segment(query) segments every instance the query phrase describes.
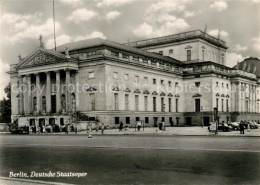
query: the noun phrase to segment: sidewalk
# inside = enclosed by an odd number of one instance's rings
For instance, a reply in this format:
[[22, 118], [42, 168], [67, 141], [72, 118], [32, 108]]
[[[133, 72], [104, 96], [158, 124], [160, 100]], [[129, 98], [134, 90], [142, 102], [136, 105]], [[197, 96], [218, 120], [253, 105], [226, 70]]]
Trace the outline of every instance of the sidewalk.
[[[208, 127], [203, 127], [196, 126], [198, 127], [166, 127], [166, 131], [160, 131], [158, 127], [153, 127], [141, 129], [140, 131], [135, 130], [134, 128], [130, 128], [126, 130], [119, 131], [119, 129], [109, 129], [104, 131], [104, 135], [162, 135], [169, 136], [173, 135], [180, 136], [207, 136], [211, 135], [213, 136], [216, 134], [208, 131]], [[237, 136], [246, 137], [250, 136], [255, 137], [259, 137], [260, 135], [260, 128], [258, 129], [252, 129], [249, 131], [245, 130], [245, 134], [243, 135], [240, 134], [240, 131], [234, 130], [236, 131], [224, 132], [220, 131], [218, 132], [218, 136]], [[100, 129], [97, 133], [96, 130], [92, 130], [91, 132], [83, 131], [77, 133], [77, 135], [101, 135], [101, 131]], [[63, 133], [65, 132], [62, 132], [58, 133], [50, 133], [30, 134], [33, 135], [75, 135], [75, 132], [71, 132], [68, 134]], [[0, 134], [9, 134], [11, 133], [5, 132], [0, 132]]]
[[[135, 131], [134, 127], [127, 130], [124, 130], [120, 131], [117, 129], [113, 129], [105, 130], [104, 133], [106, 135], [141, 135], [145, 134], [150, 135], [177, 135], [182, 136], [180, 135], [187, 136], [202, 136], [215, 135], [215, 133], [212, 133], [208, 131], [208, 127], [166, 127], [166, 131], [160, 131], [158, 127], [152, 127], [150, 128], [143, 128], [142, 127], [140, 131]], [[218, 134], [220, 136], [243, 136], [241, 137], [250, 136], [260, 136], [260, 129], [252, 129], [249, 133], [246, 129], [244, 135], [240, 135], [240, 131], [235, 131], [225, 132], [219, 131]], [[96, 132], [94, 129], [93, 131], [88, 133], [87, 131], [78, 132], [79, 135], [83, 134], [100, 135], [101, 135], [101, 131]]]

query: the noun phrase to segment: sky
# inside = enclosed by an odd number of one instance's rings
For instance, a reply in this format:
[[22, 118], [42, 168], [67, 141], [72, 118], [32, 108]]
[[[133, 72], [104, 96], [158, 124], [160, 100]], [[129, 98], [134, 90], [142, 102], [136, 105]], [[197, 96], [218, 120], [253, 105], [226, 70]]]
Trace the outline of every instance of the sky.
[[[199, 29], [204, 30], [207, 24], [207, 32], [216, 37], [220, 29], [221, 39], [226, 41], [229, 48], [227, 52], [227, 65], [232, 67], [238, 62], [250, 56], [260, 58], [260, 0], [55, 0], [56, 38], [58, 46], [68, 42], [98, 37], [122, 43], [172, 34]], [[54, 48], [53, 35], [53, 4], [52, 0], [0, 0], [0, 99], [5, 96], [4, 87], [9, 83], [9, 75], [6, 73], [9, 69], [9, 65], [17, 63], [19, 54], [24, 58], [39, 46], [39, 36], [41, 33], [46, 48]]]

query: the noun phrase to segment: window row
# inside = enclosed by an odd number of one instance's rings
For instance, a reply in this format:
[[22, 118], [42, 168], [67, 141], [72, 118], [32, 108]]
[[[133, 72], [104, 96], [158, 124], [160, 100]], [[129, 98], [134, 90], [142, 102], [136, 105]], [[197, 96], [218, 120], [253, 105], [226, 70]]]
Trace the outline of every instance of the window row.
[[[145, 124], [155, 123], [154, 122], [154, 120], [158, 120], [158, 117], [153, 117], [151, 120], [150, 117], [144, 117], [144, 120], [140, 120], [142, 119], [139, 117], [135, 117], [135, 121], [134, 119], [135, 122], [139, 121], [144, 121]], [[125, 117], [125, 119], [124, 120], [120, 120], [120, 117], [115, 117], [115, 122], [113, 123], [118, 124], [120, 124], [120, 122], [127, 124], [130, 124], [131, 122], [131, 117]], [[172, 124], [173, 124], [173, 117], [169, 117], [169, 123]], [[160, 119], [161, 122], [165, 122], [165, 117], [161, 117], [161, 121]]]
[[[167, 110], [168, 112], [172, 112], [172, 98], [168, 98], [162, 97], [160, 99], [160, 105], [161, 109], [160, 110], [161, 112], [165, 112]], [[124, 110], [130, 110], [130, 105], [129, 94], [125, 94], [124, 101]], [[139, 101], [140, 98], [139, 95], [135, 95], [134, 98], [134, 109], [135, 111], [139, 111], [140, 102]], [[118, 93], [114, 93], [114, 106], [115, 110], [119, 110], [119, 104], [122, 102], [119, 102], [119, 98]], [[143, 104], [144, 106], [144, 111], [148, 111], [149, 109], [149, 105], [148, 96], [144, 96]], [[157, 112], [157, 97], [152, 97], [152, 108], [153, 112]], [[175, 101], [175, 112], [176, 112], [180, 111], [178, 109], [179, 99], [176, 98]], [[168, 107], [166, 107], [166, 102], [164, 101], [168, 101]]]

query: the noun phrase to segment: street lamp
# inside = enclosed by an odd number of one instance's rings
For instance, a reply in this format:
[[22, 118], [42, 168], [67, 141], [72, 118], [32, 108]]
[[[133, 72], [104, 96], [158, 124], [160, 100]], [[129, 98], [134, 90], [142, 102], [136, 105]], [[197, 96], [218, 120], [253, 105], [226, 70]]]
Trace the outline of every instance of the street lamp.
[[204, 125], [203, 120], [203, 106], [201, 106], [201, 115], [202, 127], [202, 129]]

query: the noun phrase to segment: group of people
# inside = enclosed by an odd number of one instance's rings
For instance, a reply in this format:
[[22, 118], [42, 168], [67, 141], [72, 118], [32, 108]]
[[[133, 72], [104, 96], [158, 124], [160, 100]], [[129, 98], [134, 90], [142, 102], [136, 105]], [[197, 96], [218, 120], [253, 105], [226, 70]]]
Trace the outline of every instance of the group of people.
[[246, 121], [241, 121], [239, 124], [240, 134], [244, 134], [245, 127], [246, 129], [247, 127], [248, 131], [252, 130], [250, 128], [249, 122], [248, 124]]
[[[101, 125], [98, 124], [97, 123], [95, 129], [97, 133], [99, 129], [101, 130], [101, 134], [104, 134], [105, 127], [104, 123], [101, 123]], [[89, 132], [87, 133], [92, 132], [92, 124], [90, 121], [87, 125], [87, 132]]]

